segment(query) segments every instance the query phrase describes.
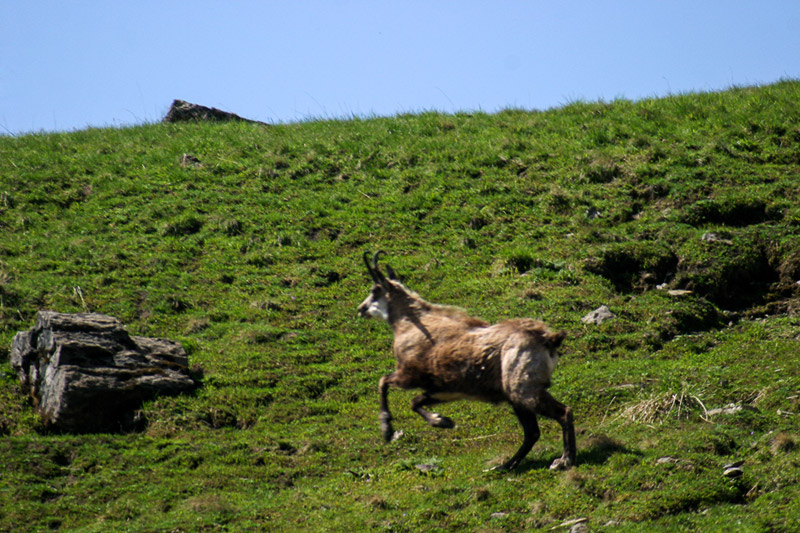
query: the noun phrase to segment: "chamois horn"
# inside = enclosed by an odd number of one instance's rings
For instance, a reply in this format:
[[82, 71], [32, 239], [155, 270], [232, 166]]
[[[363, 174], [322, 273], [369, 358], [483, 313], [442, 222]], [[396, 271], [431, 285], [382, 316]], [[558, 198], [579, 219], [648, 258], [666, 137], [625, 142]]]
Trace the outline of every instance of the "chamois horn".
[[372, 261], [370, 261], [369, 252], [364, 251], [363, 258], [368, 271], [374, 282], [381, 283], [383, 277], [378, 268], [377, 263], [378, 257], [381, 252], [378, 252], [373, 256]]
[[372, 266], [375, 270], [379, 270], [378, 264], [378, 260], [381, 255], [387, 255], [386, 251], [380, 250], [373, 255], [372, 262]]
[[[369, 252], [364, 252], [363, 258], [369, 272], [373, 280], [377, 283], [385, 284], [386, 278], [380, 270], [378, 265], [378, 261], [381, 255], [388, 255], [384, 250], [378, 250], [372, 257], [371, 262], [369, 258]], [[395, 272], [389, 265], [385, 265], [389, 280], [393, 280], [397, 279]]]
[[[373, 259], [373, 267], [378, 271], [378, 266], [377, 262], [381, 254], [382, 255], [389, 255], [385, 251], [380, 250], [374, 254]], [[393, 280], [397, 280], [397, 276], [395, 272], [390, 265], [386, 264], [385, 267], [388, 277], [388, 279]]]

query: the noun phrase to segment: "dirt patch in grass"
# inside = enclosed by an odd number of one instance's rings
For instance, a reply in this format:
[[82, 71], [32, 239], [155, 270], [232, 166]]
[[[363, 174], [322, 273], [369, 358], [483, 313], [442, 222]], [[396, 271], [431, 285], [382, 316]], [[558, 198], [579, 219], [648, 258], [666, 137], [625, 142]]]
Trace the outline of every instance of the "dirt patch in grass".
[[584, 265], [587, 270], [604, 277], [613, 283], [616, 290], [620, 292], [628, 292], [653, 288], [658, 284], [663, 283], [674, 273], [679, 261], [677, 256], [666, 245], [650, 241], [636, 241], [625, 243], [615, 244], [601, 250], [597, 255], [586, 260]]
[[679, 253], [681, 257], [676, 278], [672, 285], [676, 288], [691, 290], [703, 296], [720, 307], [740, 310], [763, 304], [768, 298], [773, 284], [780, 279], [772, 264], [760, 237], [744, 235], [729, 239], [711, 240], [695, 239], [688, 241], [681, 249]]
[[[657, 288], [690, 291], [721, 309], [743, 311], [800, 294], [800, 247], [784, 246], [779, 250], [763, 232], [736, 233], [720, 231], [698, 234], [673, 247], [661, 242], [649, 241], [636, 241], [607, 245], [584, 262], [584, 268], [609, 280], [618, 293], [640, 292]], [[717, 314], [704, 309], [700, 323], [687, 325], [704, 329], [718, 319]], [[695, 322], [693, 311], [687, 315], [683, 310], [680, 318]]]
[[734, 196], [725, 198], [703, 199], [686, 208], [681, 221], [697, 227], [711, 224], [717, 224], [735, 227], [747, 226], [781, 218], [780, 212], [772, 209], [765, 199], [743, 196]]

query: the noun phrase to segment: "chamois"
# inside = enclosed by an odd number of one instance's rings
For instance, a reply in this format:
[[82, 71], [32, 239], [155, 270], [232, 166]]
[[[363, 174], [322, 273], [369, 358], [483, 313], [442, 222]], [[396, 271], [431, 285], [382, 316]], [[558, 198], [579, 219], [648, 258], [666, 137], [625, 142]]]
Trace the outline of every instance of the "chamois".
[[557, 350], [566, 336], [564, 332], [553, 332], [544, 323], [530, 319], [512, 319], [492, 325], [469, 315], [459, 308], [429, 303], [400, 283], [391, 267], [386, 265], [386, 275], [379, 269], [378, 260], [381, 252], [377, 252], [370, 261], [368, 252], [364, 254], [364, 262], [374, 283], [368, 296], [358, 307], [359, 316], [383, 319], [393, 328], [396, 370], [379, 380], [380, 408], [379, 419], [383, 438], [389, 443], [401, 434], [394, 431], [387, 401], [388, 386], [404, 389], [420, 388], [424, 391], [410, 402], [412, 410], [422, 416], [429, 425], [441, 428], [453, 428], [455, 423], [449, 418], [429, 411], [424, 407], [459, 399], [471, 399], [494, 403], [509, 402], [522, 427], [524, 440], [518, 451], [496, 469], [509, 470], [517, 467], [540, 437], [537, 415], [555, 419], [562, 428], [564, 452], [551, 464], [550, 469], [565, 469], [575, 465], [576, 447], [572, 410], [554, 399], [547, 390], [558, 359]]

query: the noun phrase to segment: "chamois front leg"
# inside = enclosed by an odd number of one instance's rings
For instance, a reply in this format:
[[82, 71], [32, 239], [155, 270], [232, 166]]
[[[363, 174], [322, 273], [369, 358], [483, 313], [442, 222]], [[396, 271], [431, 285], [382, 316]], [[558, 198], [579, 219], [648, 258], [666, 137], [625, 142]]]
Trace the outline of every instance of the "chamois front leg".
[[567, 469], [575, 465], [576, 461], [576, 444], [573, 415], [571, 408], [567, 407], [556, 400], [546, 390], [542, 390], [540, 394], [537, 412], [542, 415], [557, 421], [562, 429], [563, 444], [564, 450], [562, 456], [553, 461], [550, 467], [551, 470], [560, 470]]
[[442, 400], [437, 399], [429, 394], [428, 391], [412, 399], [411, 409], [422, 416], [429, 425], [440, 428], [452, 428], [456, 426], [453, 420], [445, 416], [427, 411], [424, 407], [442, 403]]
[[524, 458], [530, 451], [539, 438], [540, 432], [536, 414], [526, 407], [514, 405], [513, 409], [523, 429], [523, 442], [517, 452], [511, 458], [501, 465], [491, 470], [510, 470], [516, 468]]
[[382, 435], [386, 442], [391, 442], [399, 438], [403, 433], [394, 431], [391, 422], [393, 418], [388, 407], [387, 395], [389, 386], [393, 383], [395, 377], [394, 373], [381, 377], [379, 384], [380, 410], [379, 418]]

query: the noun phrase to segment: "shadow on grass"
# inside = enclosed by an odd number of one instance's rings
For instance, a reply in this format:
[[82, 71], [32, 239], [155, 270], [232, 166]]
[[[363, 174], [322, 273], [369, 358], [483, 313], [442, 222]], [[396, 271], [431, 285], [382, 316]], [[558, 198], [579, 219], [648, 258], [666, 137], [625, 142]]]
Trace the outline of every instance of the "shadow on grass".
[[[576, 460], [576, 466], [585, 465], [600, 465], [605, 463], [614, 455], [620, 453], [642, 456], [641, 452], [627, 447], [621, 443], [605, 435], [588, 438], [585, 447], [578, 449]], [[515, 470], [518, 472], [525, 472], [540, 469], [548, 469], [555, 457], [551, 459], [544, 458], [525, 461]]]
[[577, 464], [588, 464], [597, 465], [606, 463], [613, 455], [620, 453], [643, 456], [641, 451], [630, 448], [608, 436], [604, 435], [600, 435], [591, 437], [587, 439], [585, 448], [577, 452]]

